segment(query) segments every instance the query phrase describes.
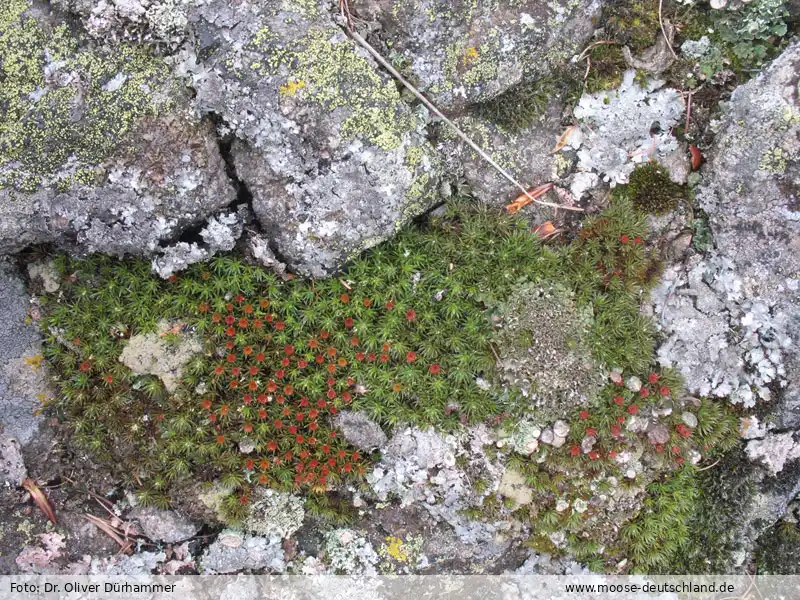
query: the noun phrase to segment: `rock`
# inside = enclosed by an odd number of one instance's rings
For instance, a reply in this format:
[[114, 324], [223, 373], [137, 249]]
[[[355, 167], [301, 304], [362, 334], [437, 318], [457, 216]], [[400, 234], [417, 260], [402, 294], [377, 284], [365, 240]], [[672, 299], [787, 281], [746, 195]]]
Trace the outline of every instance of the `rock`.
[[140, 507], [133, 508], [128, 517], [138, 522], [145, 536], [153, 540], [169, 543], [176, 543], [190, 538], [198, 533], [200, 526], [196, 524], [180, 513], [173, 510], [163, 510], [151, 507]]
[[[557, 102], [552, 102], [536, 122], [522, 129], [511, 131], [481, 116], [471, 115], [456, 119], [456, 125], [470, 137], [516, 179], [529, 188], [552, 180], [560, 176], [557, 158], [551, 152], [555, 142], [563, 129], [560, 123], [561, 110]], [[522, 192], [512, 184], [449, 129], [442, 129], [441, 139], [437, 147], [442, 154], [450, 159], [449, 170], [463, 175], [476, 197], [487, 203], [508, 204]], [[553, 192], [542, 198], [546, 201], [559, 202]]]
[[453, 110], [491, 98], [519, 83], [538, 79], [565, 64], [572, 55], [578, 53], [593, 31], [600, 11], [598, 0], [558, 1], [543, 3], [532, 0], [515, 1], [505, 0], [492, 4], [477, 3], [460, 5], [444, 0], [423, 0], [419, 2], [404, 0], [370, 0], [359, 4], [359, 16], [378, 21], [382, 28], [369, 38], [387, 56], [394, 57], [403, 64], [405, 72], [439, 108]]
[[696, 188], [696, 205], [707, 213], [714, 243], [707, 255], [691, 257], [686, 263], [667, 266], [662, 284], [653, 293], [653, 314], [657, 317], [664, 341], [658, 349], [659, 363], [679, 370], [691, 395], [724, 398], [748, 408], [760, 403], [758, 420], [743, 419], [742, 432], [748, 440], [743, 454], [732, 457], [732, 465], [712, 470], [709, 476], [723, 479], [728, 469], [735, 467], [740, 471], [727, 486], [734, 486], [745, 479], [752, 482], [753, 494], [728, 528], [738, 545], [749, 551], [757, 536], [781, 517], [790, 501], [800, 492], [800, 453], [797, 440], [800, 427], [800, 302], [798, 295], [800, 272], [800, 114], [797, 67], [800, 60], [800, 43], [794, 42], [755, 78], [735, 90], [716, 128], [715, 145], [707, 155], [700, 184]]
[[244, 536], [242, 543], [236, 546], [230, 546], [223, 542], [230, 542], [230, 536], [223, 536], [222, 540], [218, 539], [207, 548], [200, 559], [200, 564], [204, 573], [232, 573], [247, 570], [266, 569], [272, 572], [283, 572], [286, 567], [284, 559], [284, 551], [279, 537]]
[[164, 338], [174, 329], [168, 322], [162, 321], [159, 325], [157, 333], [138, 334], [131, 337], [120, 355], [119, 360], [136, 374], [158, 376], [162, 381], [167, 391], [171, 393], [177, 389], [183, 367], [190, 360], [192, 356], [202, 351], [202, 346], [197, 338], [180, 333], [170, 335], [178, 335], [178, 342], [174, 343]]
[[581, 442], [581, 449], [584, 454], [587, 454], [592, 451], [593, 448], [597, 441], [597, 438], [594, 436], [585, 436]]
[[388, 439], [381, 427], [362, 412], [343, 411], [336, 416], [335, 423], [340, 430], [347, 441], [362, 450], [369, 452], [382, 447], [387, 443]]
[[669, 429], [664, 425], [660, 423], [649, 426], [647, 432], [648, 441], [652, 444], [665, 444], [669, 442], [670, 438], [670, 434]]
[[562, 420], [557, 420], [553, 425], [553, 431], [555, 436], [564, 438], [568, 436], [570, 431], [570, 427], [569, 424]]
[[[29, 0], [12, 0], [0, 26], [0, 37], [21, 40], [26, 58], [13, 82], [17, 94], [8, 97], [5, 118], [16, 125], [4, 135], [4, 149], [0, 156], [0, 254], [16, 252], [32, 244], [50, 243], [73, 252], [104, 252], [116, 255], [152, 256], [159, 253], [159, 244], [174, 240], [188, 227], [196, 224], [236, 199], [211, 124], [190, 116], [187, 92], [171, 77], [168, 66], [142, 49], [124, 44], [113, 49], [90, 43], [66, 24], [58, 25]], [[13, 44], [1, 52], [14, 51]]]
[[244, 522], [244, 526], [248, 531], [269, 537], [289, 538], [302, 526], [305, 514], [303, 499], [297, 496], [279, 492], [269, 489], [257, 488], [254, 492], [248, 515]]
[[570, 507], [570, 503], [566, 499], [560, 498], [556, 501], [555, 510], [558, 512], [563, 512], [569, 508]]
[[39, 413], [43, 400], [50, 396], [47, 371], [41, 352], [41, 341], [36, 327], [29, 322], [28, 311], [30, 299], [26, 292], [24, 283], [16, 268], [0, 259], [0, 310], [4, 316], [4, 323], [0, 330], [0, 421], [3, 433], [14, 436], [23, 446], [32, 440], [42, 420]]
[[502, 495], [512, 500], [518, 505], [525, 505], [530, 504], [533, 500], [533, 493], [530, 487], [526, 483], [524, 475], [513, 469], [507, 469], [502, 477], [498, 491]]
[[43, 260], [32, 262], [27, 264], [28, 276], [31, 282], [40, 286], [43, 291], [50, 294], [55, 293], [60, 288], [59, 276], [58, 272], [52, 260]]
[[25, 466], [19, 442], [13, 437], [6, 435], [0, 435], [0, 482], [13, 486], [19, 486], [23, 480], [27, 478], [27, 470]]
[[[651, 159], [659, 160], [677, 150], [677, 143], [668, 130], [677, 124], [685, 112], [682, 95], [673, 88], [660, 89], [664, 82], [653, 79], [648, 80], [643, 88], [636, 80], [636, 70], [625, 71], [623, 82], [618, 89], [590, 94], [584, 94], [574, 110], [574, 115], [580, 122], [584, 135], [571, 137], [565, 150], [571, 148], [578, 151], [578, 167], [580, 171], [594, 171], [612, 186], [628, 182], [630, 175], [637, 166]], [[649, 134], [653, 122], [659, 122], [662, 133]]]
[[697, 416], [693, 413], [686, 411], [681, 414], [681, 419], [688, 427], [693, 428], [697, 427], [698, 422]]
[[795, 434], [791, 432], [783, 433], [769, 433], [762, 439], [749, 440], [745, 448], [748, 459], [764, 466], [769, 474], [774, 476], [781, 472], [787, 463], [800, 458], [800, 439], [796, 440], [795, 437], [800, 438], [800, 434]]
[[546, 428], [541, 435], [541, 442], [548, 445], [553, 444], [554, 438], [554, 431], [550, 428]]
[[554, 435], [554, 438], [552, 444], [554, 448], [561, 448], [566, 442], [566, 437], [565, 437]]
[[633, 376], [628, 379], [626, 383], [626, 387], [633, 392], [639, 392], [642, 387], [642, 383], [641, 379], [635, 376]]
[[359, 252], [386, 239], [414, 217], [430, 208], [437, 200], [441, 169], [440, 159], [426, 139], [427, 115], [403, 102], [394, 81], [377, 69], [373, 60], [335, 25], [329, 12], [310, 2], [284, 6], [246, 0], [235, 4], [222, 0], [214, 0], [190, 8], [189, 24], [199, 41], [198, 56], [187, 55], [182, 67], [192, 78], [197, 94], [195, 103], [199, 111], [213, 113], [224, 119], [223, 131], [236, 134], [231, 150], [236, 173], [252, 195], [252, 207], [277, 259], [300, 273], [321, 276], [331, 272]]

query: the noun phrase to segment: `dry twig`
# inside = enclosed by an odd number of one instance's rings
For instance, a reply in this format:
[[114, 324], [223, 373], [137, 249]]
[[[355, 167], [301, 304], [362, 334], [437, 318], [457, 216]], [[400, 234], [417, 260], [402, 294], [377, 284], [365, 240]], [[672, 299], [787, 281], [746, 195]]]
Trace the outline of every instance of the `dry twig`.
[[663, 0], [659, 0], [659, 8], [658, 12], [659, 22], [662, 34], [669, 49], [675, 59], [679, 59], [677, 55], [673, 48], [665, 28], [663, 18]]

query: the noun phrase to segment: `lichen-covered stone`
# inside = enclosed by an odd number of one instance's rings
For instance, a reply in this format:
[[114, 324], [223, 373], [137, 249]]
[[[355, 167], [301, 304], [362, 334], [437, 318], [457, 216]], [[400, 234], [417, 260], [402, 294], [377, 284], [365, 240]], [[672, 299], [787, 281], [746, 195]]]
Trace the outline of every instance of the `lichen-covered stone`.
[[[554, 103], [534, 124], [516, 131], [510, 131], [482, 117], [472, 115], [456, 119], [457, 126], [468, 135], [506, 171], [529, 189], [563, 176], [558, 167], [558, 156], [552, 154], [552, 149], [562, 130], [558, 106]], [[450, 130], [443, 128], [438, 148], [447, 159], [450, 170], [463, 176], [470, 185], [471, 192], [485, 203], [506, 204], [521, 194], [521, 190], [517, 188], [468, 145], [464, 143]], [[544, 200], [558, 201], [555, 197]]]
[[240, 545], [232, 546], [226, 544], [227, 539], [223, 536], [212, 543], [205, 551], [200, 560], [200, 565], [203, 572], [210, 573], [232, 573], [240, 571], [263, 570], [280, 573], [286, 569], [283, 550], [279, 536], [267, 537], [244, 535]]
[[402, 100], [394, 81], [380, 72], [370, 57], [335, 25], [329, 12], [313, 2], [273, 5], [246, 1], [234, 5], [218, 0], [191, 9], [190, 20], [199, 41], [196, 56], [187, 56], [182, 67], [193, 77], [197, 92], [196, 105], [202, 111], [213, 112], [224, 118], [223, 133], [235, 133], [232, 152], [237, 173], [253, 195], [253, 208], [278, 258], [297, 271], [318, 276], [336, 269], [354, 254], [391, 236], [399, 227], [434, 204], [441, 169], [437, 154], [425, 139], [426, 114], [414, 111]]
[[[582, 127], [574, 130], [567, 138], [567, 148], [578, 150], [578, 166], [581, 171], [596, 173], [611, 185], [626, 183], [636, 166], [654, 159], [670, 162], [669, 154], [682, 151], [669, 131], [683, 115], [685, 110], [680, 92], [671, 88], [662, 88], [664, 82], [653, 79], [638, 82], [635, 70], [627, 70], [624, 75], [623, 83], [615, 90], [583, 95], [573, 112]], [[654, 123], [659, 123], [660, 131], [651, 130]]]
[[287, 538], [292, 535], [302, 526], [305, 514], [302, 499], [296, 496], [267, 489], [259, 488], [254, 492], [248, 515], [244, 522], [244, 528], [254, 533], [269, 537], [276, 536]]
[[[798, 194], [800, 190], [800, 106], [798, 102], [798, 65], [800, 61], [800, 44], [793, 44], [755, 79], [735, 90], [717, 132], [716, 145], [708, 157], [703, 180], [696, 193], [697, 202], [708, 214], [716, 250], [706, 259], [694, 259], [685, 270], [681, 265], [669, 270], [662, 286], [655, 293], [657, 314], [667, 338], [659, 351], [661, 363], [679, 368], [691, 392], [729, 397], [733, 401], [751, 407], [757, 399], [778, 399], [781, 406], [777, 411], [778, 427], [800, 427], [800, 360], [796, 345], [800, 335], [800, 309], [797, 292], [800, 286]], [[774, 162], [777, 148], [787, 159], [782, 167]]]
[[141, 527], [144, 534], [152, 540], [173, 543], [185, 540], [195, 535], [201, 527], [179, 512], [172, 510], [163, 510], [151, 507], [135, 507], [128, 517], [137, 521]]
[[52, 243], [73, 251], [144, 255], [154, 254], [160, 243], [177, 237], [185, 227], [196, 223], [234, 200], [234, 191], [225, 174], [223, 162], [209, 124], [200, 122], [188, 113], [187, 95], [170, 75], [168, 67], [141, 48], [130, 46], [92, 46], [65, 23], [59, 24], [30, 0], [9, 0], [0, 11], [0, 58], [4, 81], [0, 94], [3, 117], [0, 127], [0, 253], [15, 252], [31, 244]]
[[[118, 359], [136, 374], [158, 376], [162, 381], [167, 391], [172, 392], [177, 389], [183, 367], [193, 356], [202, 350], [202, 344], [194, 337], [172, 332], [172, 326], [166, 322], [161, 322], [157, 332], [134, 335], [128, 341]], [[168, 335], [179, 336], [174, 344], [169, 340]]]
[[381, 447], [389, 440], [379, 425], [373, 421], [364, 413], [348, 411], [343, 411], [336, 417], [335, 422], [336, 426], [341, 430], [342, 434], [347, 441], [362, 450], [369, 452]]
[[490, 98], [523, 81], [537, 79], [564, 65], [572, 55], [578, 53], [594, 29], [595, 19], [599, 16], [601, 3], [597, 0], [502, 0], [498, 2], [488, 2], [437, 0], [368, 0], [359, 4], [359, 15], [379, 22], [382, 27], [374, 36], [374, 41], [441, 109], [456, 109]]

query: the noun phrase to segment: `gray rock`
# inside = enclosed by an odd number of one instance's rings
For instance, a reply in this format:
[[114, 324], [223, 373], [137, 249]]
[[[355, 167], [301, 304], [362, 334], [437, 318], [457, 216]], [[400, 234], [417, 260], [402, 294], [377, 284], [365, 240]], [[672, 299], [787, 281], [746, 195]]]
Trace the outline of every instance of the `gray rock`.
[[200, 57], [187, 55], [182, 68], [194, 78], [197, 109], [218, 114], [225, 120], [222, 132], [237, 135], [231, 149], [237, 173], [253, 195], [253, 209], [279, 261], [304, 274], [319, 276], [329, 273], [358, 252], [393, 235], [402, 224], [431, 207], [437, 199], [441, 160], [425, 138], [426, 114], [413, 111], [401, 98], [394, 81], [379, 71], [371, 58], [335, 25], [328, 12], [311, 3], [283, 6], [246, 0], [235, 4], [216, 0], [192, 8], [188, 19], [200, 42]]
[[569, 424], [562, 420], [556, 420], [553, 426], [553, 430], [556, 437], [567, 437], [569, 433], [570, 429]]
[[187, 517], [174, 510], [163, 510], [151, 507], [136, 507], [129, 513], [129, 518], [136, 520], [147, 537], [153, 540], [169, 543], [176, 543], [187, 539], [193, 536], [200, 530], [200, 526], [195, 523]]
[[[2, 38], [41, 40], [23, 50], [33, 63], [12, 83], [23, 92], [8, 105], [7, 119], [18, 123], [6, 139], [0, 158], [0, 254], [15, 252], [31, 244], [51, 243], [74, 252], [101, 252], [147, 256], [157, 253], [160, 243], [175, 239], [186, 227], [194, 225], [235, 199], [234, 189], [227, 177], [212, 126], [189, 115], [188, 95], [172, 77], [166, 64], [127, 44], [114, 49], [90, 43], [65, 25], [57, 25], [35, 5], [23, 13], [27, 1], [10, 8], [15, 13], [0, 32]], [[48, 50], [38, 46], [48, 39]]]
[[406, 0], [370, 0], [359, 3], [359, 16], [379, 22], [382, 28], [374, 37], [374, 44], [403, 65], [408, 75], [441, 109], [455, 109], [491, 98], [519, 83], [537, 79], [566, 64], [570, 57], [580, 51], [594, 29], [601, 3], [597, 0], [559, 0], [545, 3], [534, 0], [511, 1], [507, 0], [492, 3], [454, 2], [447, 0], [423, 0], [417, 3]]
[[547, 428], [542, 431], [541, 438], [541, 442], [545, 444], [552, 444], [554, 440], [554, 433], [551, 428]]
[[731, 526], [732, 535], [748, 551], [759, 535], [783, 515], [789, 502], [800, 492], [800, 445], [797, 441], [800, 424], [800, 303], [798, 295], [800, 273], [800, 106], [798, 102], [798, 71], [800, 43], [794, 42], [756, 78], [735, 90], [717, 127], [715, 148], [708, 154], [702, 181], [696, 190], [696, 203], [708, 213], [715, 247], [708, 255], [667, 267], [663, 283], [653, 292], [654, 310], [665, 338], [658, 350], [660, 364], [679, 369], [690, 393], [725, 398], [748, 407], [770, 399], [769, 414], [758, 417], [771, 425], [743, 428], [748, 440], [744, 456], [733, 458], [742, 472], [736, 479], [746, 477], [754, 483], [754, 495]]
[[370, 419], [364, 413], [345, 411], [338, 414], [335, 420], [335, 424], [341, 431], [347, 441], [360, 449], [368, 452], [384, 446], [387, 442], [388, 438], [379, 425]]
[[800, 273], [800, 221], [797, 196], [800, 189], [800, 142], [800, 109], [797, 96], [797, 64], [800, 59], [800, 43], [794, 43], [755, 79], [735, 90], [717, 130], [716, 144], [703, 171], [704, 178], [697, 190], [697, 203], [708, 213], [716, 250], [707, 259], [694, 259], [685, 270], [680, 266], [667, 270], [664, 284], [654, 293], [655, 311], [668, 338], [659, 350], [660, 363], [679, 368], [691, 392], [728, 398], [749, 407], [761, 400], [774, 399], [770, 388], [779, 390], [778, 427], [800, 427], [800, 354], [796, 349], [800, 334], [800, 304], [797, 292]]
[[23, 480], [27, 478], [27, 470], [24, 463], [19, 442], [13, 437], [6, 435], [0, 435], [0, 481], [13, 486], [17, 486], [21, 484]]
[[271, 538], [245, 535], [239, 545], [233, 546], [224, 543], [229, 539], [217, 540], [206, 549], [200, 560], [201, 567], [204, 572], [223, 573], [233, 573], [238, 571], [267, 569], [273, 572], [283, 572], [286, 567], [283, 550], [280, 537], [276, 536]]
[[50, 395], [46, 366], [41, 361], [41, 344], [39, 334], [35, 326], [29, 322], [28, 310], [30, 299], [26, 292], [24, 283], [16, 268], [0, 259], [0, 310], [4, 316], [4, 322], [0, 330], [0, 422], [3, 432], [16, 438], [24, 445], [33, 438], [42, 420], [38, 412], [42, 405], [42, 400]]
[[[529, 189], [559, 177], [557, 158], [551, 151], [555, 141], [563, 129], [560, 123], [561, 108], [558, 102], [553, 102], [543, 113], [539, 120], [526, 128], [512, 132], [480, 116], [467, 116], [457, 119], [456, 124], [518, 181]], [[522, 193], [473, 150], [447, 129], [443, 129], [438, 148], [449, 161], [449, 170], [463, 175], [476, 197], [487, 203], [507, 204]], [[560, 202], [552, 191], [543, 200]]]

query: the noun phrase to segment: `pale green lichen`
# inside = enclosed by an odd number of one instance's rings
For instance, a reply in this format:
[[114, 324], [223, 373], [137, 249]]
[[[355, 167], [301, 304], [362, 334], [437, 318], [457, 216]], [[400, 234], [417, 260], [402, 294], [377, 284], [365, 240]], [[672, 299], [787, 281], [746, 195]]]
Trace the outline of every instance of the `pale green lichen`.
[[785, 172], [790, 159], [789, 153], [781, 147], [776, 147], [765, 152], [762, 156], [759, 162], [759, 170], [772, 173], [779, 174]]
[[8, 0], [0, 10], [0, 151], [0, 188], [13, 187], [22, 191], [33, 191], [48, 177], [61, 189], [80, 183], [92, 182], [96, 178], [95, 166], [116, 150], [124, 150], [124, 139], [144, 117], [156, 115], [169, 105], [168, 94], [154, 98], [154, 92], [167, 82], [167, 67], [142, 49], [124, 45], [112, 51], [93, 51], [81, 45], [81, 39], [73, 35], [66, 24], [47, 29], [26, 13], [31, 6], [29, 0]]
[[[276, 76], [287, 70], [290, 74], [280, 86], [281, 97], [292, 97], [293, 101], [306, 101], [322, 106], [328, 111], [345, 110], [349, 113], [343, 120], [340, 134], [349, 139], [362, 137], [384, 150], [394, 149], [402, 144], [404, 134], [414, 129], [416, 124], [413, 115], [407, 110], [393, 81], [380, 76], [367, 60], [356, 53], [351, 42], [341, 35], [339, 30], [328, 27], [315, 27], [289, 47], [278, 42], [277, 37], [268, 27], [263, 27], [244, 49], [259, 54], [250, 64], [250, 68], [259, 74]], [[230, 58], [229, 63], [234, 64], [236, 59]]]

